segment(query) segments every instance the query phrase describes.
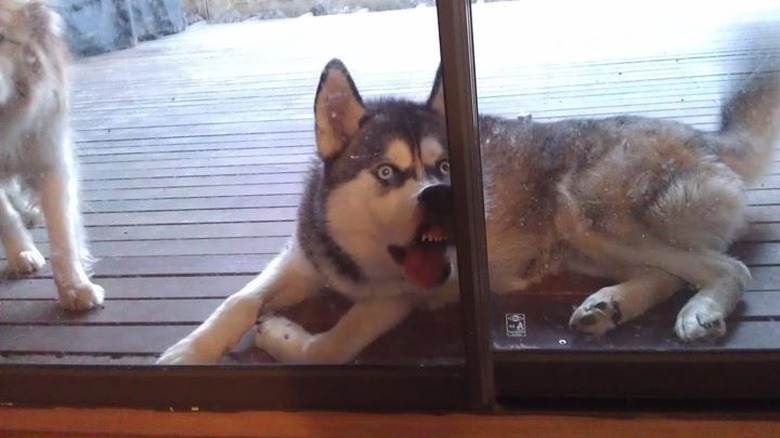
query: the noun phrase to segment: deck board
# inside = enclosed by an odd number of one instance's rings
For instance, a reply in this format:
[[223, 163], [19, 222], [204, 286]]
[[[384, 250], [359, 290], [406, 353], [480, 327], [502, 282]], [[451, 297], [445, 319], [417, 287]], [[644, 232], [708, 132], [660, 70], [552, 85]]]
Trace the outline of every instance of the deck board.
[[[93, 252], [99, 259], [93, 272], [108, 293], [105, 309], [72, 315], [56, 308], [50, 268], [46, 267], [34, 277], [0, 282], [0, 363], [152, 364], [155, 356], [202, 321], [222, 299], [251, 279], [291, 235], [306, 171], [315, 155], [311, 103], [321, 67], [334, 55], [345, 60], [365, 97], [389, 94], [425, 99], [437, 64], [436, 15], [430, 9], [219, 25], [197, 24], [183, 33], [133, 48], [77, 61], [74, 66], [73, 121], [81, 168], [85, 221]], [[759, 0], [712, 8], [707, 19], [692, 20], [694, 12], [685, 8], [640, 22], [603, 17], [577, 21], [559, 20], [553, 1], [531, 7], [525, 2], [475, 4], [479, 110], [510, 117], [530, 111], [536, 120], [549, 121], [567, 117], [601, 117], [627, 113], [676, 119], [707, 130], [716, 127], [722, 90], [743, 71], [760, 29], [780, 18], [778, 7], [746, 17], [727, 8], [758, 9]], [[780, 348], [780, 153], [771, 172], [747, 192], [751, 224], [744, 238], [730, 250], [749, 265], [754, 279], [737, 312], [729, 320], [730, 336], [715, 344], [688, 346], [676, 341], [672, 332], [673, 317], [685, 299], [685, 293], [595, 343], [583, 339], [566, 328], [572, 307], [605, 282], [573, 276], [553, 279], [524, 293], [495, 298], [494, 338], [497, 348], [650, 350], [717, 349], [736, 351]], [[444, 363], [459, 361], [463, 352], [456, 305], [432, 312], [420, 311], [361, 355], [357, 363]], [[326, 292], [311, 303], [286, 312], [311, 330], [325, 330], [349, 307], [345, 300]], [[223, 363], [266, 363], [270, 358], [252, 347], [251, 330]], [[522, 312], [527, 318], [527, 335], [521, 339], [505, 336], [504, 315]], [[353, 34], [394, 35], [398, 38], [354, 41]], [[44, 229], [32, 230], [44, 254], [49, 252]], [[515, 46], [517, 41], [534, 41], [523, 50]], [[739, 31], [738, 23], [746, 24], [754, 33]]]

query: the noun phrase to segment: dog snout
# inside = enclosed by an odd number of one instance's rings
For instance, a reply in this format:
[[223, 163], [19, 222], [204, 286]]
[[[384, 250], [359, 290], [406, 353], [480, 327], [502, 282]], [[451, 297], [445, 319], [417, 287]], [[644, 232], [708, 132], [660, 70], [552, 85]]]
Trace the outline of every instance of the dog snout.
[[442, 184], [438, 184], [427, 187], [418, 194], [418, 201], [424, 206], [433, 214], [437, 216], [449, 216], [452, 211], [452, 204], [451, 187], [448, 185]]

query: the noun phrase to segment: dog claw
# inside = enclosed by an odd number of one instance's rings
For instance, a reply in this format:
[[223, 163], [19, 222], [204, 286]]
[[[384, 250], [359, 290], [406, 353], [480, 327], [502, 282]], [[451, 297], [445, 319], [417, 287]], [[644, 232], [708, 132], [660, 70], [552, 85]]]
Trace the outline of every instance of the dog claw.
[[601, 336], [611, 329], [615, 328], [620, 321], [621, 317], [621, 313], [618, 303], [613, 300], [603, 299], [596, 294], [587, 298], [573, 313], [570, 319], [569, 324], [570, 328], [589, 335], [597, 337]]
[[90, 282], [77, 286], [66, 286], [58, 287], [59, 299], [61, 306], [67, 310], [75, 311], [91, 309], [97, 307], [102, 307], [104, 299], [104, 289], [100, 286]]

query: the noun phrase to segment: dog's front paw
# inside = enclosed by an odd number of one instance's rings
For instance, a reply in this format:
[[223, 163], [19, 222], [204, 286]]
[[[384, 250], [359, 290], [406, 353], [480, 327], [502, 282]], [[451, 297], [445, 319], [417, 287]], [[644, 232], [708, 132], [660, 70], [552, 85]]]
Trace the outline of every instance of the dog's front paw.
[[159, 365], [191, 365], [212, 364], [217, 362], [221, 356], [223, 352], [220, 348], [212, 348], [205, 342], [201, 339], [192, 336], [188, 336], [167, 349], [155, 362]]
[[709, 299], [696, 299], [695, 297], [682, 308], [678, 315], [674, 329], [677, 335], [682, 341], [713, 340], [721, 337], [726, 334], [726, 330], [725, 315], [721, 306]]
[[102, 305], [105, 293], [103, 288], [95, 283], [87, 282], [79, 285], [58, 285], [59, 302], [64, 309], [73, 311], [80, 310], [88, 310]]
[[304, 352], [308, 344], [313, 336], [299, 325], [284, 317], [272, 316], [262, 316], [257, 323], [257, 332], [255, 336], [255, 345], [259, 348], [264, 350], [276, 360], [280, 362], [304, 362]]
[[21, 251], [9, 257], [7, 261], [8, 265], [7, 269], [9, 274], [13, 276], [30, 274], [36, 272], [45, 265], [45, 259], [41, 253], [35, 248], [32, 249]]
[[621, 313], [619, 304], [614, 300], [596, 293], [587, 298], [573, 313], [570, 319], [569, 324], [570, 328], [574, 329], [591, 336], [598, 337], [617, 326], [621, 319]]

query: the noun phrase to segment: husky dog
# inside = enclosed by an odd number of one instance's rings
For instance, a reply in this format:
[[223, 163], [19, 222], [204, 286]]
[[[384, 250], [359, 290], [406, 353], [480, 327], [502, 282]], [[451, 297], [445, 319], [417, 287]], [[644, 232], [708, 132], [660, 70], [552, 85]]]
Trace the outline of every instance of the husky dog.
[[69, 96], [67, 70], [69, 60], [67, 46], [61, 38], [61, 18], [42, 4], [20, 0], [0, 0], [0, 230], [6, 254], [9, 274], [29, 274], [45, 265], [44, 258], [35, 246], [24, 224], [39, 204], [46, 222], [50, 242], [52, 267], [61, 305], [68, 310], [87, 309], [102, 304], [104, 289], [90, 281], [87, 274], [89, 254], [83, 242], [73, 153], [69, 135]]
[[[574, 311], [569, 326], [595, 337], [636, 317], [689, 284], [699, 290], [678, 314], [675, 330], [681, 340], [691, 341], [725, 335], [725, 318], [733, 310], [751, 277], [746, 265], [723, 253], [745, 225], [745, 183], [756, 177], [770, 158], [780, 125], [780, 84], [775, 73], [757, 71], [743, 89], [724, 105], [722, 127], [718, 132], [703, 132], [677, 122], [635, 117], [536, 123], [529, 117], [514, 120], [485, 116], [480, 118], [490, 286], [494, 293], [512, 292], [561, 271], [572, 271], [616, 279], [617, 284], [595, 292]], [[450, 226], [450, 183], [441, 70], [426, 103], [392, 99], [364, 102], [343, 63], [334, 59], [323, 70], [315, 99], [316, 141], [319, 158], [312, 168], [299, 210], [297, 231], [291, 243], [255, 279], [225, 301], [199, 328], [170, 348], [158, 359], [161, 364], [213, 363], [239, 340], [260, 315], [255, 343], [279, 361], [301, 363], [341, 363], [352, 360], [366, 346], [402, 321], [413, 309], [457, 288], [447, 249]], [[313, 334], [271, 312], [300, 302], [326, 285], [354, 300], [354, 305], [329, 331]]]

